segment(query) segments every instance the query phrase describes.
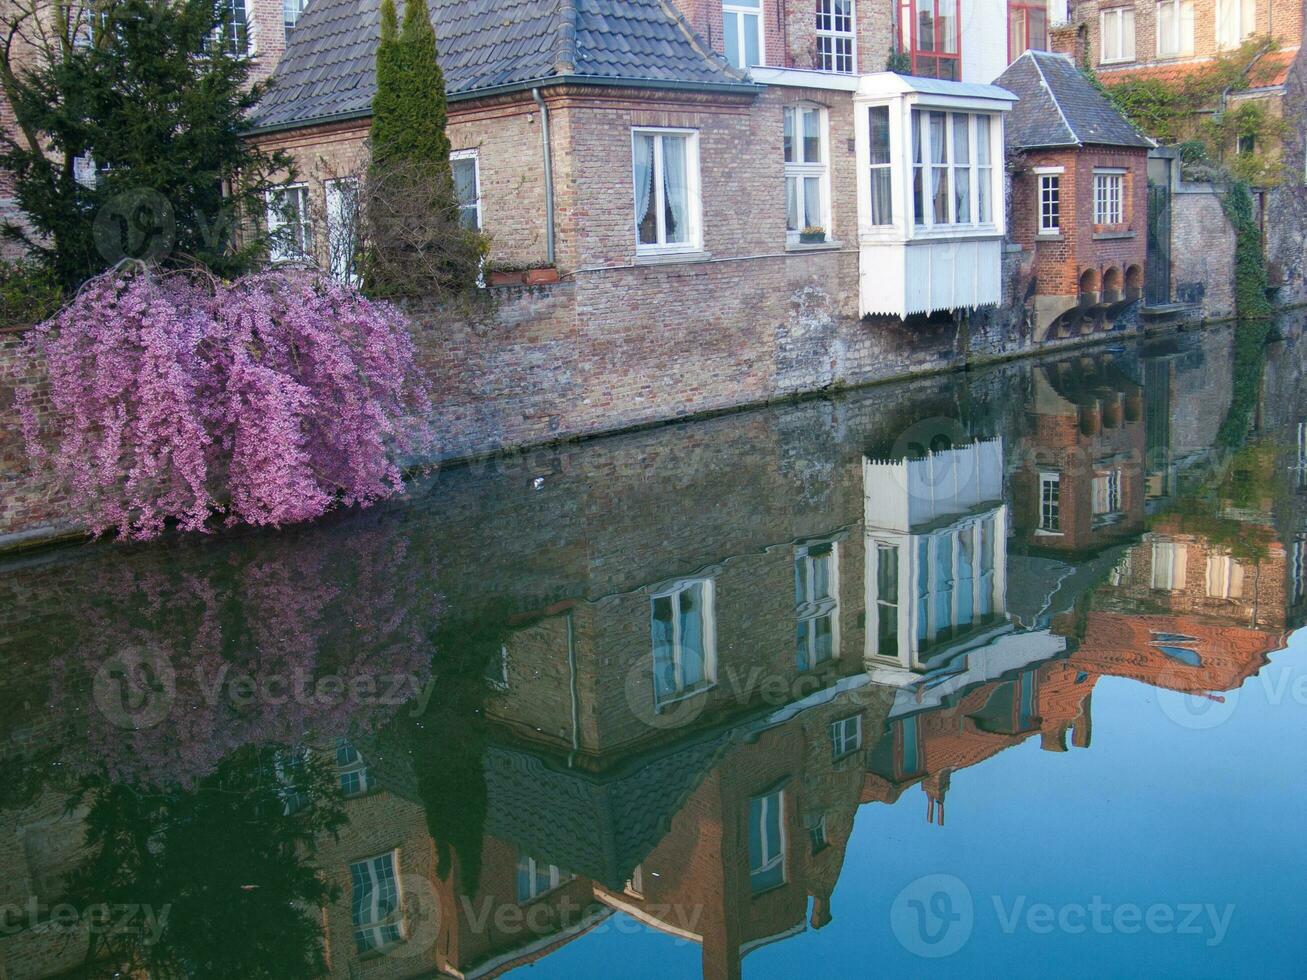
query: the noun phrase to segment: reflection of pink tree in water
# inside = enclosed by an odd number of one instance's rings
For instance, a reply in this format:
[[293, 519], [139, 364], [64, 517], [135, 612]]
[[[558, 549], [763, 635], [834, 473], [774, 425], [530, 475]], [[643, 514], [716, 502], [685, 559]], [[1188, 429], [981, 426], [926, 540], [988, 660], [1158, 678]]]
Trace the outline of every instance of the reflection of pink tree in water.
[[56, 710], [83, 715], [88, 752], [84, 769], [107, 769], [111, 777], [158, 784], [191, 782], [212, 772], [233, 750], [250, 744], [322, 745], [375, 730], [415, 697], [421, 702], [431, 675], [430, 631], [436, 620], [440, 600], [431, 592], [435, 569], [406, 539], [385, 533], [384, 523], [359, 532], [346, 525], [271, 539], [264, 537], [204, 547], [113, 555], [99, 567], [88, 608], [75, 610], [76, 651], [55, 659], [52, 698]]

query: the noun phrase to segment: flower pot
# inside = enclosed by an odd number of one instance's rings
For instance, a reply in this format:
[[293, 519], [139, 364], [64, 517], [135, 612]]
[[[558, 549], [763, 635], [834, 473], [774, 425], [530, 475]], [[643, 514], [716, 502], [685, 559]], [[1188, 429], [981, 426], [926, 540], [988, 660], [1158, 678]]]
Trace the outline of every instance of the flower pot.
[[529, 286], [534, 286], [557, 283], [560, 278], [557, 268], [552, 267], [527, 270], [525, 274], [525, 284]]
[[489, 275], [489, 282], [491, 286], [502, 286], [523, 285], [525, 273], [521, 271], [491, 271]]
[[826, 235], [824, 231], [819, 232], [801, 232], [799, 238], [800, 244], [822, 244], [826, 242]]

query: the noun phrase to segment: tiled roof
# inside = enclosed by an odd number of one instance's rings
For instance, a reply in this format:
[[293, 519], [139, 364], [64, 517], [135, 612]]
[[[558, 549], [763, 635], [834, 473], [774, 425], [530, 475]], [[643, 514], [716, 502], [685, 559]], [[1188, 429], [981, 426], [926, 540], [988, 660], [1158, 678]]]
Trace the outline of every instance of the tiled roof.
[[1019, 149], [1089, 145], [1151, 148], [1154, 144], [1138, 132], [1084, 76], [1067, 56], [1056, 53], [1028, 51], [1004, 72], [994, 83], [1018, 95], [1019, 101], [1008, 117], [1006, 132], [1009, 146]]
[[[704, 47], [677, 12], [661, 0], [429, 0], [449, 97], [454, 99], [505, 86], [565, 78], [708, 87], [749, 84], [746, 78]], [[375, 55], [379, 31], [379, 0], [312, 0], [291, 33], [286, 51], [272, 77], [273, 88], [254, 112], [252, 123], [256, 129], [292, 127], [331, 119], [367, 116], [375, 89]]]
[[[1117, 68], [1099, 68], [1098, 73], [1103, 83], [1109, 86], [1127, 81], [1142, 80], [1152, 80], [1168, 83], [1182, 82], [1209, 69], [1213, 63], [1213, 59], [1205, 58], [1188, 61], [1152, 65]], [[1283, 86], [1287, 80], [1300, 49], [1293, 47], [1267, 53], [1257, 60], [1248, 73], [1249, 86], [1253, 90]]]

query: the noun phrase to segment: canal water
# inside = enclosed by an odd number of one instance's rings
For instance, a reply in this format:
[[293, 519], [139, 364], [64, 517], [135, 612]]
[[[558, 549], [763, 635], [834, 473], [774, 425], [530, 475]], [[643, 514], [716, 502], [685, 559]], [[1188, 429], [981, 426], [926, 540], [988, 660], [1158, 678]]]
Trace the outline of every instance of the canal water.
[[1307, 742], [1307, 644], [1295, 633], [1307, 613], [1307, 349], [1300, 321], [1285, 321], [1271, 345], [1240, 344], [1232, 329], [1172, 335], [663, 428], [441, 471], [400, 502], [281, 533], [233, 533], [135, 547], [104, 543], [25, 556], [0, 566], [0, 977], [491, 977], [1068, 976], [1301, 976], [1306, 950], [1299, 901], [1307, 863], [1302, 821]]

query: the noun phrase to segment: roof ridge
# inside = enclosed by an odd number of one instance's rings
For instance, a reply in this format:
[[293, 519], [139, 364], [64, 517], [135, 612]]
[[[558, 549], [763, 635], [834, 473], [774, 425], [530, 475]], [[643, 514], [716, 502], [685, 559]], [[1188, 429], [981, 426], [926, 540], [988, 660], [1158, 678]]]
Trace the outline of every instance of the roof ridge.
[[1049, 80], [1045, 74], [1038, 58], [1033, 56], [1033, 52], [1027, 50], [1026, 54], [1032, 54], [1031, 60], [1037, 71], [1041, 82], [1048, 91], [1050, 99], [1057, 110], [1058, 114], [1076, 146], [1084, 145], [1077, 131], [1071, 124]]
[[575, 72], [577, 53], [578, 12], [576, 0], [558, 0], [556, 23], [558, 51], [555, 69], [558, 75], [568, 75]]
[[700, 56], [713, 63], [714, 67], [723, 70], [740, 81], [750, 81], [748, 73], [732, 66], [720, 55], [704, 44], [703, 40], [678, 7], [665, 0], [656, 0], [657, 4], [673, 22]]

